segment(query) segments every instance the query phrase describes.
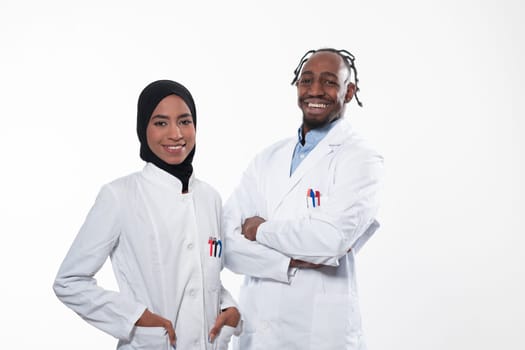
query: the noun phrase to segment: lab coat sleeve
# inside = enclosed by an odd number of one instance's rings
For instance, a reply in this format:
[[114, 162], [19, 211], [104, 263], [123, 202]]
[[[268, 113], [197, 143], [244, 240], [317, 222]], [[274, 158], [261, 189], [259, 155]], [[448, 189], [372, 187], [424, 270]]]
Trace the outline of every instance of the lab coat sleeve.
[[94, 276], [101, 268], [117, 243], [120, 231], [119, 214], [120, 206], [117, 197], [113, 192], [110, 187], [106, 185], [101, 190], [85, 221], [70, 248], [58, 271], [53, 287], [56, 295], [62, 302], [90, 324], [119, 339], [128, 340], [134, 324], [147, 307], [128, 297], [124, 296], [117, 292], [106, 290], [98, 286]]
[[247, 240], [241, 233], [241, 226], [245, 219], [254, 216], [265, 216], [264, 209], [257, 205], [257, 203], [263, 203], [257, 183], [255, 159], [248, 167], [244, 173], [239, 184], [225, 204], [223, 212], [223, 237], [225, 237], [225, 253], [224, 263], [226, 267], [235, 273], [254, 277], [271, 279], [282, 282], [289, 283], [289, 278], [288, 274], [290, 258], [278, 251], [268, 246]]
[[351, 248], [354, 254], [357, 254], [365, 244], [371, 237], [380, 226], [379, 222], [375, 219], [373, 222], [366, 230], [354, 243]]
[[225, 289], [221, 284], [220, 299], [220, 306], [221, 310], [223, 310], [230, 307], [234, 307], [238, 308], [237, 304], [235, 300], [232, 296], [227, 289]]
[[[227, 350], [232, 335], [238, 336], [242, 333], [243, 325], [242, 314], [237, 327], [223, 326], [221, 331], [217, 340], [218, 345], [217, 348]], [[219, 301], [220, 309], [223, 310], [232, 307], [239, 309], [239, 307], [229, 291], [221, 284], [220, 287], [220, 296]], [[224, 263], [224, 255], [222, 261]]]
[[[228, 290], [226, 290], [221, 284], [220, 302], [220, 306], [221, 310], [231, 307], [239, 308], [233, 297], [231, 295]], [[243, 322], [242, 317], [242, 313], [241, 315], [241, 319], [238, 324], [237, 327], [233, 328], [233, 330], [232, 334], [237, 336], [241, 334], [242, 330], [242, 326]]]
[[383, 169], [383, 161], [380, 155], [361, 152], [358, 156], [352, 154], [348, 156], [344, 153], [337, 163], [332, 188], [324, 203], [321, 196], [321, 205], [309, 211], [308, 215], [292, 220], [269, 220], [260, 225], [257, 231], [257, 242], [293, 258], [313, 263], [338, 267], [340, 258], [346, 254], [350, 248], [359, 249], [378, 227], [375, 217], [379, 206], [379, 192]]
[[[239, 322], [236, 327], [232, 327], [225, 325], [222, 328], [215, 342], [218, 350], [227, 350], [230, 342], [233, 335], [238, 336], [242, 333], [243, 327], [243, 321], [242, 316]], [[220, 300], [220, 306], [221, 310], [231, 307], [235, 307], [239, 309], [235, 301], [229, 292], [221, 285]]]

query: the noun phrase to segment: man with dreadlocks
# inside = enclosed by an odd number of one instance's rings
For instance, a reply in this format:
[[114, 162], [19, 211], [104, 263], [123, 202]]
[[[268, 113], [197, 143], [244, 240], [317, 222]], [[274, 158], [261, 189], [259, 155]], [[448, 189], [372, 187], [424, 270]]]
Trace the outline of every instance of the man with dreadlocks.
[[362, 350], [366, 348], [362, 333], [354, 266], [355, 254], [379, 226], [375, 219], [379, 204], [378, 194], [383, 170], [383, 159], [358, 136], [343, 117], [346, 105], [355, 97], [357, 101], [358, 82], [354, 56], [345, 50], [323, 49], [307, 51], [294, 73], [292, 84], [297, 87], [298, 105], [303, 114], [302, 123], [295, 138], [280, 141], [256, 155], [241, 178], [240, 183], [225, 204], [224, 217], [226, 267], [236, 273], [245, 275], [245, 282], [241, 289], [240, 304], [244, 317], [244, 333], [236, 342], [236, 349], [248, 350], [267, 349], [305, 350], [309, 349]]

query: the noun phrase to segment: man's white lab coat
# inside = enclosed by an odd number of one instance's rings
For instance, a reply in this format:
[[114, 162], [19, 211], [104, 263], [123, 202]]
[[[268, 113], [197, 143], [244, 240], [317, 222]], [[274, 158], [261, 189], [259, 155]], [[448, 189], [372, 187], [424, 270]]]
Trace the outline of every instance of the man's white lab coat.
[[[383, 158], [370, 148], [351, 129], [345, 120], [340, 120], [302, 162], [290, 177], [291, 159], [297, 139], [284, 140], [271, 146], [256, 156], [243, 175], [240, 183], [224, 207], [225, 253], [225, 266], [234, 272], [246, 275], [239, 300], [244, 322], [244, 332], [237, 347], [241, 350], [270, 349], [304, 350], [313, 349], [356, 350], [365, 348], [362, 333], [354, 266], [354, 254], [379, 226], [375, 218], [378, 208], [378, 192], [383, 169]], [[256, 242], [249, 241], [240, 233], [243, 220], [256, 215], [268, 220], [258, 227]], [[290, 257], [326, 266], [316, 269], [301, 269], [289, 268]]]

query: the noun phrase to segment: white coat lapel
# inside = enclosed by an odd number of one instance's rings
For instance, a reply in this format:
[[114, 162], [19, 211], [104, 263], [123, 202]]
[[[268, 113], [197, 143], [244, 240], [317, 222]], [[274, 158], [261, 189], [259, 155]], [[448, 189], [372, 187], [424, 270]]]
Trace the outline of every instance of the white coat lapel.
[[[300, 181], [304, 176], [306, 174], [314, 169], [320, 161], [333, 152], [342, 144], [348, 125], [344, 120], [341, 120], [319, 143], [298, 166], [290, 178], [290, 176], [283, 182], [279, 181], [279, 187], [275, 193], [278, 194], [274, 203], [270, 206], [273, 210], [277, 209], [287, 195]], [[287, 173], [289, 174], [291, 159], [295, 145], [294, 141], [292, 148], [286, 152], [287, 158], [280, 159], [276, 164], [287, 164]]]
[[271, 168], [267, 171], [268, 176], [267, 185], [266, 196], [268, 203], [269, 214], [271, 214], [281, 200], [290, 190], [289, 181], [290, 183], [290, 170], [293, 153], [297, 140], [291, 139], [290, 141], [285, 143], [274, 155], [274, 159], [271, 163]]
[[298, 166], [290, 179], [290, 189], [297, 184], [305, 174], [311, 171], [319, 162], [321, 160], [339, 147], [342, 143], [344, 137], [345, 121], [340, 121], [319, 143]]

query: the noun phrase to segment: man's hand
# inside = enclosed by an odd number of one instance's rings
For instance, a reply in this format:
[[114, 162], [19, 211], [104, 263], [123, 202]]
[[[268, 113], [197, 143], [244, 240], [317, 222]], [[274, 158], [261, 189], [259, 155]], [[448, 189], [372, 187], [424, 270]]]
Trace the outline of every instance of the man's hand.
[[175, 345], [176, 341], [176, 335], [172, 323], [168, 320], [158, 315], [153, 313], [146, 309], [140, 318], [136, 321], [135, 325], [143, 327], [161, 327], [165, 328], [168, 334], [169, 338], [170, 344]]
[[266, 220], [258, 216], [254, 216], [254, 217], [247, 218], [242, 225], [241, 230], [242, 234], [246, 237], [245, 238], [251, 241], [255, 241], [256, 239], [257, 230], [260, 224], [264, 223]]
[[[302, 268], [308, 268], [313, 269], [318, 268], [323, 266], [325, 265], [312, 263], [311, 262], [307, 262], [302, 260], [295, 259], [291, 258], [293, 259], [290, 259], [289, 267]], [[351, 250], [351, 249], [350, 247], [347, 252], [348, 254]]]
[[223, 310], [218, 316], [212, 329], [210, 330], [209, 337], [210, 342], [213, 342], [217, 336], [224, 325], [226, 325], [234, 328], [237, 327], [241, 317], [239, 312], [236, 307], [231, 307]]
[[289, 265], [289, 267], [304, 268], [309, 268], [314, 269], [323, 266], [322, 264], [316, 264], [300, 260], [296, 259], [291, 259]]

